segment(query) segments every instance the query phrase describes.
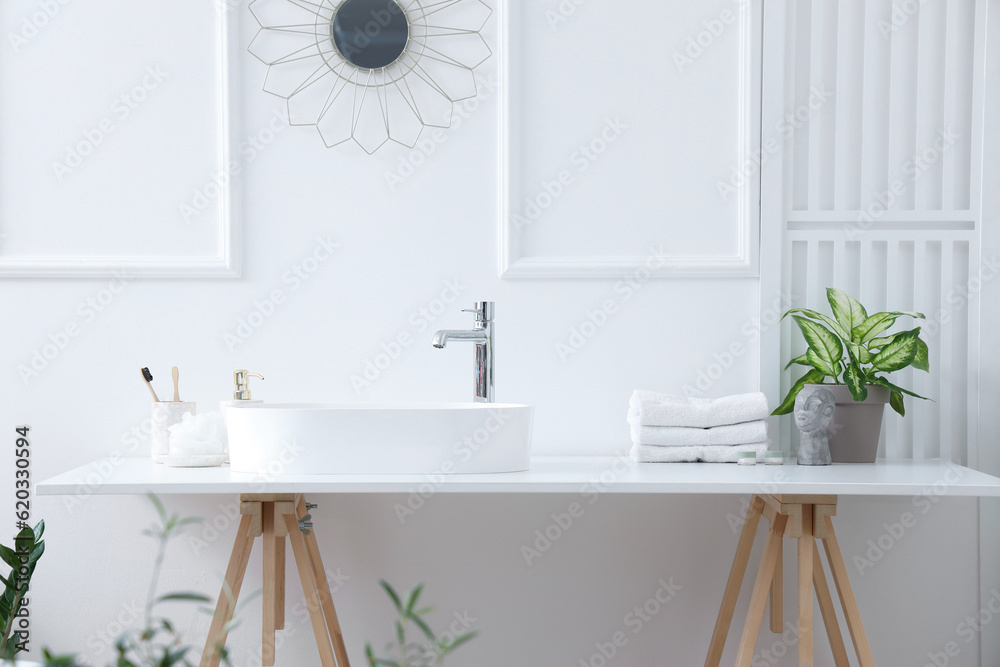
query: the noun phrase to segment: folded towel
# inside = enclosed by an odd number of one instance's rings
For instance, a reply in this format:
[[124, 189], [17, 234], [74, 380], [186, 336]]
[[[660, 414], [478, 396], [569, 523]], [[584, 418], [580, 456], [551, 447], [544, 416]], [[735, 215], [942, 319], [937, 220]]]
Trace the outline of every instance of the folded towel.
[[697, 428], [674, 426], [631, 426], [631, 435], [633, 444], [638, 445], [663, 446], [671, 447], [682, 446], [727, 446], [758, 443], [767, 440], [767, 422], [763, 420], [708, 428]]
[[690, 398], [637, 390], [632, 394], [628, 419], [630, 424], [642, 426], [676, 426], [706, 428], [740, 423], [765, 419], [769, 413], [766, 397], [760, 392], [737, 395], [714, 399]]
[[633, 446], [630, 452], [632, 459], [640, 463], [702, 462], [727, 463], [736, 463], [739, 452], [748, 451], [755, 451], [758, 461], [762, 461], [770, 443], [766, 441], [756, 444], [733, 446], [691, 446], [669, 447], [638, 445]]

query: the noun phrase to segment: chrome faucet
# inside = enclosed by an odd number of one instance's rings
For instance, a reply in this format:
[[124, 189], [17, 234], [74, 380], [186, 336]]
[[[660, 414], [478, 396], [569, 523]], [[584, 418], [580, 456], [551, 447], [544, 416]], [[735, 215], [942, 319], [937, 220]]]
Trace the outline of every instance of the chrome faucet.
[[475, 342], [475, 402], [494, 403], [494, 302], [476, 302], [474, 309], [461, 311], [476, 314], [476, 320], [472, 330], [440, 330], [434, 335], [433, 342], [434, 347], [440, 349], [445, 348], [449, 340], [470, 341]]

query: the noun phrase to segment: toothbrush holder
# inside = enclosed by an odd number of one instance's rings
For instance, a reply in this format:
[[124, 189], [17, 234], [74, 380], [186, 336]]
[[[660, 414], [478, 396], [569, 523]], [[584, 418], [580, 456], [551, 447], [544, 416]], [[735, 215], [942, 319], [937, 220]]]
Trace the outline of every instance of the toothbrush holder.
[[170, 427], [181, 422], [185, 413], [196, 414], [196, 402], [182, 402], [163, 401], [152, 403], [151, 414], [152, 427], [151, 442], [151, 455], [154, 462], [161, 463], [169, 456]]

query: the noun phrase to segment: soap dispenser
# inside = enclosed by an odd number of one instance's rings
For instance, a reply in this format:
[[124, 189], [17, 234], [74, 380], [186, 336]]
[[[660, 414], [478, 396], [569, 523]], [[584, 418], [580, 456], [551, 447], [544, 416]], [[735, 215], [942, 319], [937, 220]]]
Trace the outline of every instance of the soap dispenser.
[[251, 373], [247, 370], [243, 369], [234, 371], [234, 381], [235, 389], [233, 395], [233, 400], [225, 401], [220, 401], [220, 409], [225, 417], [227, 408], [238, 405], [258, 404], [264, 402], [260, 400], [252, 400], [252, 396], [249, 384], [249, 378], [254, 377], [264, 380], [262, 375], [255, 373]]

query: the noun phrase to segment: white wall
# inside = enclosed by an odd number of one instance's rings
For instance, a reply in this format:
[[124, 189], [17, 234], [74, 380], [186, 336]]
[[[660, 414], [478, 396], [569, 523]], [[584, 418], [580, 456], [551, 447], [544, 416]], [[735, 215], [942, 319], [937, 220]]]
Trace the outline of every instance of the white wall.
[[[206, 409], [229, 395], [232, 369], [246, 367], [268, 376], [254, 394], [268, 401], [469, 400], [471, 350], [432, 350], [432, 330], [468, 324], [460, 309], [481, 298], [498, 302], [498, 397], [536, 405], [535, 451], [539, 454], [613, 454], [627, 448], [624, 414], [629, 391], [638, 387], [677, 391], [697, 380], [734, 341], [746, 349], [709, 389], [719, 395], [758, 387], [758, 349], [744, 328], [760, 311], [757, 279], [650, 281], [576, 354], [562, 361], [556, 349], [614, 290], [616, 280], [501, 282], [497, 276], [497, 96], [485, 93], [480, 105], [404, 183], [391, 192], [384, 179], [410, 152], [389, 148], [370, 158], [352, 147], [326, 150], [310, 128], [286, 128], [246, 166], [243, 184], [243, 277], [237, 280], [134, 280], [91, 320], [84, 302], [101, 296], [109, 280], [5, 280], [0, 286], [6, 323], [0, 333], [5, 372], [0, 377], [0, 432], [11, 438], [14, 425], [30, 424], [35, 451], [32, 473], [36, 481], [116, 451], [143, 456], [149, 441], [133, 446], [129, 430], [143, 427], [149, 404], [137, 370], [149, 365], [163, 394], [170, 365], [180, 366], [183, 393]], [[591, 655], [625, 625], [628, 611], [657, 594], [661, 578], [684, 586], [675, 599], [631, 638], [612, 664], [634, 666], [701, 663], [736, 538], [726, 516], [740, 513], [740, 498], [603, 498], [531, 567], [519, 553], [571, 500], [560, 497], [435, 498], [402, 526], [392, 508], [406, 498], [320, 497], [316, 523], [327, 567], [349, 577], [336, 595], [352, 660], [361, 665], [363, 642], [387, 640], [390, 615], [375, 582], [382, 577], [404, 587], [423, 581], [444, 625], [453, 610], [474, 615], [482, 637], [455, 656], [455, 666], [602, 664]], [[32, 515], [49, 523], [48, 553], [38, 571], [32, 602], [35, 645], [82, 652], [98, 665], [111, 657], [98, 636], [113, 629], [124, 606], [143, 596], [152, 553], [139, 531], [153, 516], [143, 499], [85, 495], [77, 499], [35, 498]], [[973, 502], [947, 500], [935, 508], [855, 583], [876, 655], [892, 664], [920, 664], [954, 635], [955, 620], [978, 608], [977, 510]], [[167, 39], [162, 52], [135, 54], [135, 43], [156, 27], [121, 26], [67, 54], [67, 40], [123, 7], [119, 0], [66, 4], [21, 50], [0, 47], [5, 72], [31, 66], [47, 74], [3, 88], [2, 109], [43, 106], [38, 87], [57, 89], [83, 72], [97, 80], [129, 81], [129, 72], [184, 53]], [[207, 546], [180, 540], [169, 553], [166, 586], [216, 593], [233, 534], [231, 526]], [[911, 500], [844, 500], [838, 521], [845, 555], [861, 557]], [[60, 126], [32, 125], [30, 113], [14, 128], [0, 122], [2, 146], [10, 146], [14, 134], [31, 133], [36, 152], [54, 158], [103, 112], [106, 99], [62, 107]], [[65, 196], [44, 203], [62, 223], [91, 229], [95, 239], [112, 233], [106, 217], [131, 220], [138, 234], [158, 221], [139, 205], [119, 211], [110, 195], [103, 200], [110, 213]], [[264, 69], [239, 50], [242, 73], [237, 109], [246, 138], [267, 127], [279, 103], [259, 91]], [[546, 47], [521, 59], [542, 64], [552, 52], [589, 48], [570, 22], [553, 30], [535, 13], [523, 30]], [[278, 665], [316, 665], [308, 627], [294, 611], [302, 597], [290, 582], [288, 644], [279, 651]], [[231, 350], [224, 337], [276, 288], [288, 297], [249, 339]], [[360, 396], [350, 379], [403, 332], [415, 340]], [[173, 508], [227, 528], [227, 497], [168, 498]], [[22, 381], [18, 369], [71, 322], [80, 329], [37, 376]], [[335, 255], [298, 287], [282, 278], [328, 236], [340, 245]], [[241, 610], [244, 625], [232, 638], [237, 665], [252, 665], [260, 608]], [[145, 175], [150, 187], [178, 178], [169, 160], [155, 153], [129, 167]], [[732, 3], [715, 0], [676, 35], [676, 49]], [[416, 320], [453, 283], [461, 296], [427, 329]], [[16, 31], [37, 2], [4, 3], [1, 32]], [[590, 34], [604, 15], [588, 2], [571, 17], [580, 33]], [[29, 211], [33, 200], [0, 180], [0, 199]], [[594, 86], [624, 69], [621, 57], [593, 71]], [[135, 117], [134, 142], [146, 141], [160, 126]], [[204, 636], [207, 617], [185, 618], [194, 644]], [[978, 665], [978, 645], [971, 644], [950, 665]], [[260, 589], [259, 556], [254, 554], [245, 590]], [[85, 67], [96, 52], [119, 54], [96, 72]], [[0, 148], [0, 161], [8, 171], [29, 160]], [[36, 161], [36, 180], [53, 179], [47, 161]], [[736, 32], [721, 35], [718, 48], [735, 48]], [[607, 231], [604, 220], [581, 220], [588, 230]], [[13, 244], [18, 220], [0, 220]], [[240, 8], [244, 45], [254, 31]], [[6, 497], [12, 460], [1, 461]], [[189, 147], [196, 139], [176, 132], [172, 142]], [[652, 217], [651, 233], [660, 234], [661, 217]], [[496, 58], [481, 70], [485, 77], [496, 71]], [[546, 117], [541, 103], [524, 111]], [[133, 146], [122, 131], [118, 150]], [[831, 664], [822, 647], [816, 664]], [[198, 4], [171, 3], [197, 13]], [[651, 74], [635, 66], [638, 81]], [[764, 633], [761, 650], [775, 641]]]

